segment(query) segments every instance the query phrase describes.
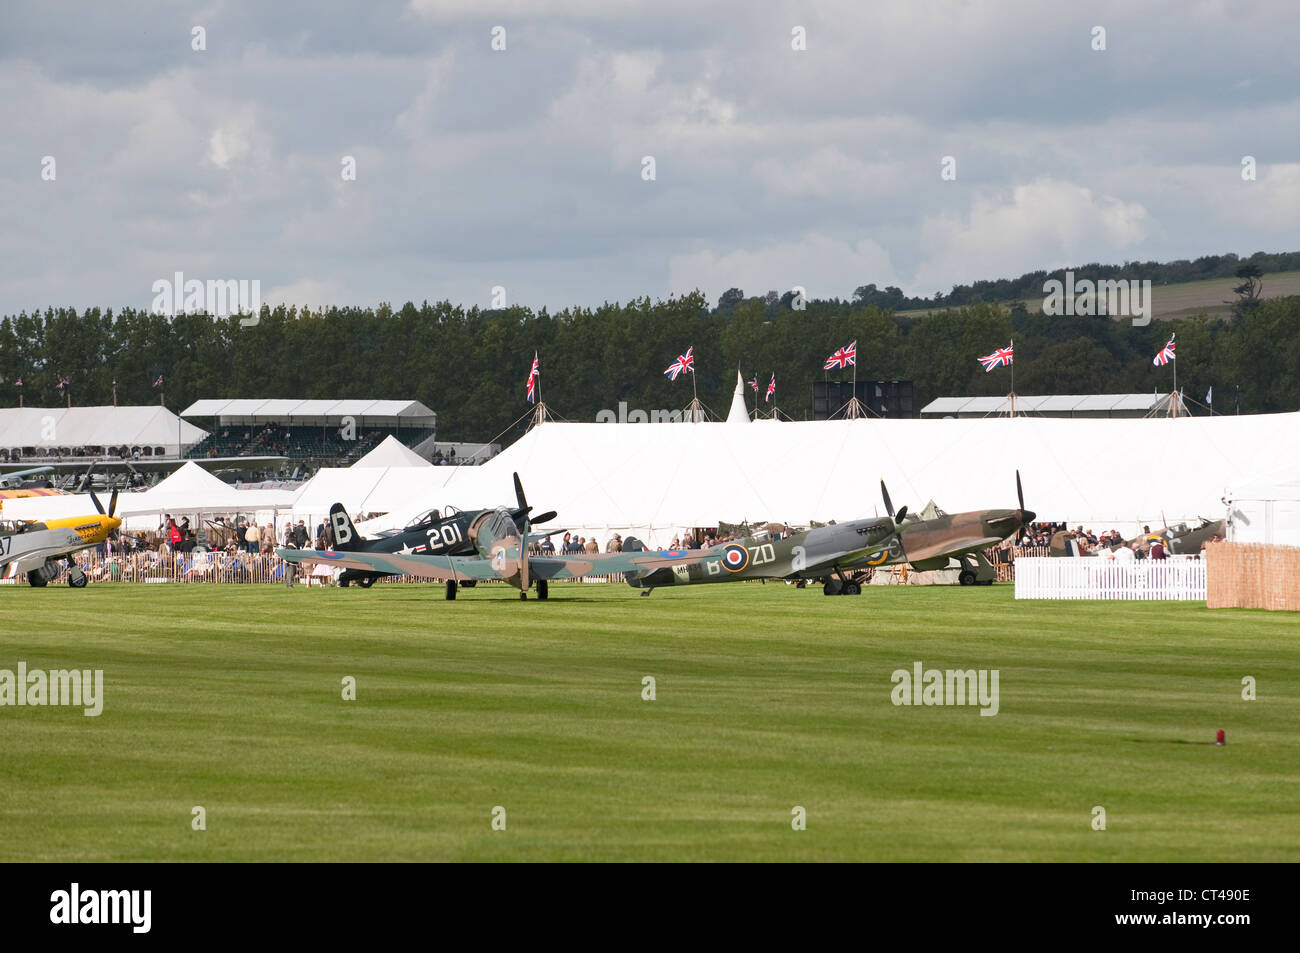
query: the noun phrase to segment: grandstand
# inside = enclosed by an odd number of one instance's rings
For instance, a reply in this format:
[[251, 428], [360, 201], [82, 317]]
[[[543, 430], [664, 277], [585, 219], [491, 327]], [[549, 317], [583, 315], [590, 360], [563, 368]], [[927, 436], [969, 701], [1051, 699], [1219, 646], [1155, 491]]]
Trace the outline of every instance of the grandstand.
[[416, 400], [201, 399], [182, 411], [181, 417], [207, 420], [210, 433], [185, 453], [191, 459], [272, 455], [288, 457], [291, 462], [311, 467], [352, 465], [390, 434], [428, 460], [435, 445], [437, 414]]

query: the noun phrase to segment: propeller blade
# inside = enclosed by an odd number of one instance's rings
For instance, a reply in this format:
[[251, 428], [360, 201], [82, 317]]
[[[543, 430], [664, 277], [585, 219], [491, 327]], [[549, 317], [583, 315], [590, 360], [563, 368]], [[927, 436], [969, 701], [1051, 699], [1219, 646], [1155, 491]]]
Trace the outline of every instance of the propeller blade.
[[880, 482], [882, 496], [887, 512], [892, 514], [894, 509], [884, 481], [882, 478]]
[[519, 511], [525, 512], [529, 509], [520, 478], [516, 471], [513, 475], [514, 484]]
[[102, 515], [105, 514], [105, 509], [92, 488], [89, 493], [90, 498], [98, 513]]
[[905, 504], [898, 512], [894, 518], [894, 522], [897, 524], [901, 524], [904, 520], [908, 512], [908, 508]]
[[1021, 480], [1018, 468], [1016, 471], [1016, 480], [1019, 508], [1023, 512], [1025, 509]]
[[116, 505], [118, 500], [119, 490], [115, 487], [112, 492], [110, 499], [107, 516], [114, 517]]
[[546, 522], [554, 518], [558, 515], [556, 511], [550, 511], [531, 518], [531, 523], [534, 525]]

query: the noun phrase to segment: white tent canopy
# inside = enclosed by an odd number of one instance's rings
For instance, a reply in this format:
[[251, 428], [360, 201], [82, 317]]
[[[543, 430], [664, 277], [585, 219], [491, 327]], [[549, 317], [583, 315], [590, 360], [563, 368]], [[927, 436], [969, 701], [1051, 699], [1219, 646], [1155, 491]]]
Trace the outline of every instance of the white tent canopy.
[[1264, 469], [1300, 466], [1300, 413], [1271, 415], [1130, 419], [1005, 418], [920, 420], [873, 419], [797, 422], [761, 420], [743, 428], [725, 424], [541, 424], [484, 466], [452, 469], [445, 478], [387, 493], [377, 480], [365, 496], [365, 509], [390, 513], [374, 526], [400, 525], [426, 509], [452, 504], [465, 508], [508, 504], [514, 497], [511, 474], [518, 470], [533, 505], [560, 512], [555, 525], [589, 531], [602, 540], [611, 532], [634, 532], [651, 544], [664, 544], [683, 528], [730, 522], [775, 520], [797, 525], [881, 514], [879, 479], [886, 479], [895, 505], [919, 507], [932, 498], [948, 512], [1015, 505], [1015, 470], [1021, 470], [1027, 506], [1044, 519], [1133, 532], [1142, 525], [1221, 515], [1226, 489]]
[[353, 464], [351, 468], [396, 467], [432, 467], [431, 463], [407, 447], [394, 436], [390, 434], [383, 441]]
[[0, 409], [0, 448], [31, 447], [41, 456], [52, 455], [58, 447], [112, 446], [163, 447], [166, 455], [177, 456], [179, 446], [186, 449], [207, 436], [207, 432], [181, 419], [163, 406], [143, 406], [33, 407]]
[[1229, 538], [1237, 542], [1254, 542], [1293, 545], [1300, 545], [1300, 468], [1293, 464], [1289, 464], [1231, 487], [1227, 496], [1230, 519]]

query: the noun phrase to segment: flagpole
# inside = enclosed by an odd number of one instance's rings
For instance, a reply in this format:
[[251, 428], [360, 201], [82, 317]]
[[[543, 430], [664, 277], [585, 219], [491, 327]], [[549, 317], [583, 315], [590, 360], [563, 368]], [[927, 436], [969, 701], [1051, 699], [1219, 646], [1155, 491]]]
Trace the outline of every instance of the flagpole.
[[1011, 386], [1010, 403], [1010, 415], [1013, 419], [1016, 415], [1015, 406], [1015, 398], [1016, 394], [1014, 382], [1014, 340], [1011, 338], [1010, 345], [1012, 351], [1010, 365]]

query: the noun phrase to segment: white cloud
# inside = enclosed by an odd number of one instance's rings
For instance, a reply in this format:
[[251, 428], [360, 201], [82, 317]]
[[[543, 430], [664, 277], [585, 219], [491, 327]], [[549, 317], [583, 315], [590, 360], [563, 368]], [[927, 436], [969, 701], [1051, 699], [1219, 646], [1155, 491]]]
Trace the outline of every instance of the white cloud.
[[240, 114], [229, 118], [220, 125], [210, 136], [208, 159], [222, 169], [228, 169], [232, 163], [247, 157], [252, 150], [256, 133], [256, 124], [252, 112], [245, 111]]
[[774, 289], [784, 293], [797, 285], [806, 288], [809, 298], [850, 297], [857, 285], [873, 282], [881, 287], [894, 283], [894, 270], [888, 253], [872, 239], [862, 239], [853, 243], [814, 233], [795, 241], [777, 243], [756, 249], [737, 249], [720, 253], [709, 249], [673, 256], [669, 259], [669, 292], [676, 294], [687, 293], [698, 287], [713, 301], [731, 287], [741, 288], [748, 295], [761, 295]]
[[1097, 195], [1084, 186], [1053, 179], [1040, 179], [994, 197], [976, 196], [967, 215], [946, 213], [926, 219], [921, 226], [921, 246], [927, 255], [916, 270], [913, 290], [922, 294], [983, 278], [1012, 277], [1037, 269], [1097, 260], [1113, 260], [1145, 238], [1149, 214], [1143, 204], [1125, 202], [1110, 196]]

